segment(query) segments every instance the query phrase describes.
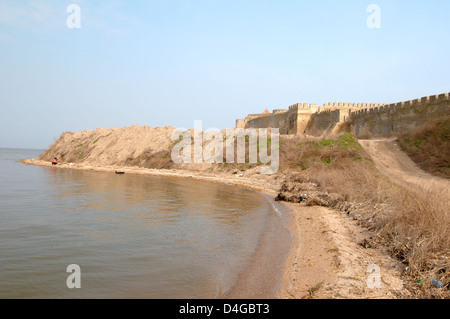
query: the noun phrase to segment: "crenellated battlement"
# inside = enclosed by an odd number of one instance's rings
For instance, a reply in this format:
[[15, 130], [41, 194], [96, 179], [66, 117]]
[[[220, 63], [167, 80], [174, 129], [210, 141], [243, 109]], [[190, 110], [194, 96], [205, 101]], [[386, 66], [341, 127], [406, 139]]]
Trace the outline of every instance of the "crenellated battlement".
[[448, 114], [450, 110], [450, 93], [437, 94], [412, 100], [388, 104], [378, 103], [329, 102], [320, 107], [316, 104], [301, 103], [293, 104], [287, 109], [276, 109], [272, 113], [258, 114], [250, 114], [243, 120], [237, 120], [236, 125], [242, 128], [279, 127], [282, 134], [304, 134], [321, 135], [328, 131], [333, 131], [341, 124], [348, 123], [347, 127], [351, 127], [358, 136], [366, 134], [360, 132], [365, 131], [369, 135], [387, 135], [409, 129], [427, 117], [442, 114]]
[[325, 110], [346, 109], [345, 110], [351, 109], [349, 110], [358, 110], [377, 107], [384, 104], [376, 103], [358, 103], [338, 102], [330, 102], [325, 104], [319, 109], [319, 113]]
[[450, 93], [444, 93], [444, 94], [428, 96], [412, 100], [388, 104], [381, 104], [374, 107], [361, 109], [352, 111], [352, 114], [366, 114], [372, 112], [385, 112], [389, 110], [394, 111], [401, 109], [412, 107], [419, 107], [435, 103], [445, 102], [450, 100]]

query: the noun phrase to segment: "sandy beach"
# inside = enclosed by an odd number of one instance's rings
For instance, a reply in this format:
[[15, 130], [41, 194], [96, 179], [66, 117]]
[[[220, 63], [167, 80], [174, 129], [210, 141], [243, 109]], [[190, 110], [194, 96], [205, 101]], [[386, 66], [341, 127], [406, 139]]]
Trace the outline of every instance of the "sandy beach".
[[[395, 298], [407, 294], [400, 277], [402, 269], [398, 262], [390, 258], [380, 249], [367, 249], [358, 243], [364, 240], [367, 231], [360, 227], [355, 220], [341, 212], [322, 207], [308, 207], [301, 204], [285, 203], [276, 203], [285, 207], [283, 211], [284, 225], [277, 225], [289, 229], [290, 238], [281, 239], [282, 243], [273, 244], [269, 237], [260, 246], [243, 278], [232, 290], [227, 298], [270, 298], [293, 299], [322, 298]], [[114, 173], [118, 171], [133, 174], [182, 178], [228, 184], [261, 193], [267, 201], [274, 199], [284, 178], [282, 175], [236, 174], [176, 169], [163, 170], [121, 166], [100, 166], [60, 163], [58, 169], [75, 169]], [[264, 272], [277, 270], [276, 262], [267, 267], [260, 263], [268, 259], [274, 248], [279, 249], [283, 244], [287, 248], [285, 256], [282, 252], [275, 257], [283, 260], [276, 285], [273, 280], [264, 280]], [[371, 264], [380, 265], [382, 278], [381, 285], [378, 289], [368, 289], [367, 280], [371, 274], [366, 271]], [[37, 159], [22, 160], [23, 164], [51, 167], [51, 163]], [[266, 233], [274, 235], [273, 227]]]

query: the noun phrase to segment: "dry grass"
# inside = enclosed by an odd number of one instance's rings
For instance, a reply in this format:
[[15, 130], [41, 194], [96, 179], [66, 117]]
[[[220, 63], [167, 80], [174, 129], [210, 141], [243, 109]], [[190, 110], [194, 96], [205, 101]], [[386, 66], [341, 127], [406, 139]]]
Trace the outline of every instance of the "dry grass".
[[[378, 223], [375, 229], [378, 235], [378, 239], [389, 248], [390, 254], [403, 262], [409, 267], [407, 274], [410, 280], [410, 287], [418, 297], [427, 298], [449, 298], [450, 277], [446, 276], [450, 271], [450, 207], [447, 193], [441, 193], [425, 192], [418, 189], [408, 189], [398, 188], [391, 191], [389, 196], [391, 211], [377, 219]], [[440, 280], [447, 287], [443, 289], [436, 289], [432, 284], [432, 280]]]
[[357, 141], [353, 135], [346, 134], [335, 140], [323, 140], [312, 142], [302, 142], [298, 140], [291, 139], [287, 141], [283, 141], [280, 151], [280, 169], [282, 173], [297, 172], [301, 172], [305, 179], [313, 181], [319, 184], [322, 190], [343, 195], [346, 200], [354, 201], [371, 199], [381, 193], [377, 183], [377, 176], [373, 164], [365, 151]]
[[[374, 234], [371, 239], [372, 246], [383, 245], [391, 255], [410, 268], [405, 274], [410, 289], [417, 298], [449, 298], [450, 274], [450, 208], [447, 194], [428, 193], [418, 189], [406, 189], [393, 183], [386, 177], [376, 170], [371, 160], [355, 138], [347, 134], [336, 140], [326, 140], [314, 142], [303, 142], [294, 139], [284, 140], [280, 151], [281, 167], [284, 173], [296, 173], [296, 178], [289, 181], [300, 185], [309, 185], [304, 182], [314, 183], [321, 192], [339, 194], [338, 200], [325, 201], [329, 206], [344, 209]], [[438, 290], [432, 284], [432, 280], [440, 280], [446, 287]], [[291, 185], [290, 191], [302, 192], [302, 190]]]
[[157, 152], [151, 149], [148, 149], [136, 157], [130, 157], [126, 160], [124, 164], [128, 166], [137, 166], [146, 168], [157, 169], [169, 169], [175, 166], [171, 158], [171, 150], [165, 151], [161, 151]]
[[424, 170], [445, 178], [450, 178], [450, 116], [433, 120], [425, 123], [412, 132], [400, 136], [398, 141], [401, 146], [410, 157]]

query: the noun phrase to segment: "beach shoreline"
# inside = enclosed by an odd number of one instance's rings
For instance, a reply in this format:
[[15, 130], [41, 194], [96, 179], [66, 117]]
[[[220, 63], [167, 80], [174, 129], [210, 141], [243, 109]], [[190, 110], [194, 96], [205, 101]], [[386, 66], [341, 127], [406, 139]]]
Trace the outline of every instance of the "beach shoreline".
[[[264, 270], [271, 269], [277, 271], [277, 267], [268, 268], [260, 265], [260, 261], [266, 261], [271, 249], [276, 249], [277, 245], [272, 245], [268, 239], [274, 232], [270, 230], [263, 234], [258, 248], [244, 273], [224, 296], [230, 299], [372, 299], [400, 298], [409, 295], [403, 284], [399, 262], [391, 258], [380, 248], [367, 249], [360, 244], [371, 234], [345, 213], [325, 207], [313, 206], [283, 202], [275, 203], [283, 208], [283, 218], [279, 218], [290, 235], [290, 243], [284, 242], [289, 248], [283, 258], [282, 265], [276, 275], [277, 282], [266, 280], [262, 285], [254, 285], [255, 280], [264, 276]], [[225, 184], [260, 193], [263, 200], [273, 202], [285, 178], [284, 174], [262, 175], [256, 172], [241, 174], [203, 170], [177, 169], [152, 169], [116, 165], [100, 166], [59, 163], [56, 168], [104, 172], [115, 174], [119, 173], [187, 179]], [[382, 281], [378, 289], [368, 289], [367, 282], [370, 275], [367, 271], [368, 266], [379, 265], [382, 273]], [[52, 167], [52, 163], [36, 159], [29, 159], [20, 161], [26, 165]], [[270, 291], [261, 292], [260, 288], [269, 282], [273, 282]]]
[[225, 294], [224, 299], [272, 299], [277, 298], [284, 281], [285, 267], [286, 260], [291, 252], [295, 234], [291, 233], [291, 226], [286, 224], [292, 220], [291, 212], [287, 205], [280, 203], [276, 203], [274, 199], [277, 193], [277, 185], [263, 183], [254, 179], [247, 179], [236, 175], [224, 174], [220, 176], [202, 173], [186, 170], [163, 170], [134, 167], [114, 166], [97, 166], [61, 163], [55, 166], [48, 162], [37, 159], [28, 159], [20, 161], [25, 164], [60, 169], [71, 169], [102, 172], [114, 174], [120, 172], [126, 174], [188, 179], [206, 182], [213, 182], [242, 188], [259, 194], [261, 198], [272, 206], [263, 232], [259, 240], [258, 246], [236, 282], [231, 285]]

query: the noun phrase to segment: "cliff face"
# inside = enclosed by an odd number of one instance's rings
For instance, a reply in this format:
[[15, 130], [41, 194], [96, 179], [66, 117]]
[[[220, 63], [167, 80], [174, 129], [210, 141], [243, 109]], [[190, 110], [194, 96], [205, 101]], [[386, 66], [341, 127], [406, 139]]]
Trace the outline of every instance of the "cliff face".
[[50, 161], [55, 157], [61, 162], [94, 164], [100, 166], [123, 164], [140, 157], [147, 158], [153, 154], [163, 157], [161, 154], [169, 151], [172, 143], [171, 135], [175, 128], [169, 126], [158, 128], [153, 128], [146, 126], [132, 126], [130, 127], [106, 129], [102, 128], [93, 131], [89, 130], [76, 133], [67, 132], [62, 134], [60, 138], [45, 152], [39, 156], [39, 160]]

